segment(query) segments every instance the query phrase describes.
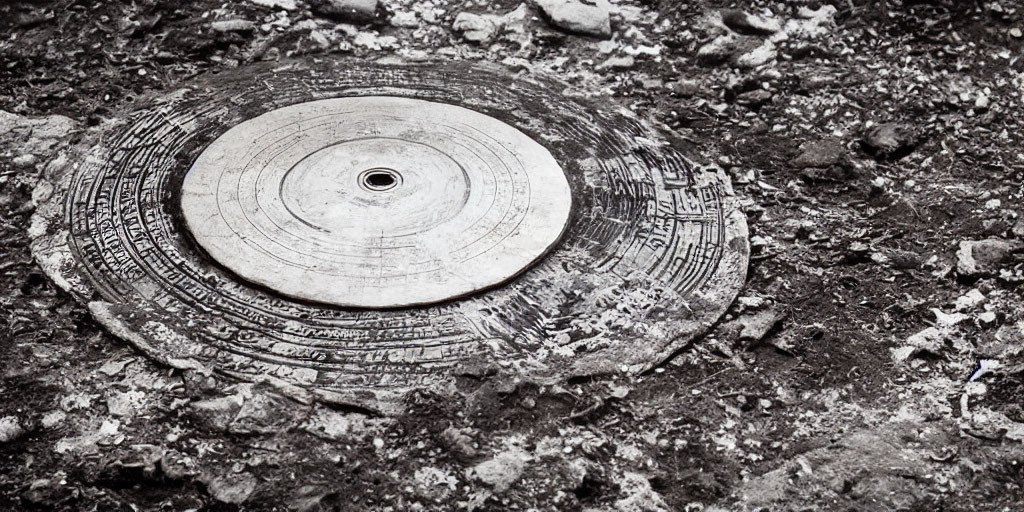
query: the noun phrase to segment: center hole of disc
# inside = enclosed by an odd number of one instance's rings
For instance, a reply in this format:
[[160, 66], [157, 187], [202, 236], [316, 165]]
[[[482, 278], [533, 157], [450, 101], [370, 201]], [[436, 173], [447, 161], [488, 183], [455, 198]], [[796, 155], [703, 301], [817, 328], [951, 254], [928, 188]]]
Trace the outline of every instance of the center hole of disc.
[[387, 187], [393, 185], [396, 181], [394, 177], [390, 174], [382, 172], [375, 172], [367, 175], [366, 180], [368, 185], [375, 187]]
[[389, 169], [380, 168], [378, 169], [371, 169], [364, 172], [361, 178], [363, 186], [367, 189], [373, 191], [381, 191], [390, 189], [396, 186], [399, 182], [400, 178], [396, 172]]

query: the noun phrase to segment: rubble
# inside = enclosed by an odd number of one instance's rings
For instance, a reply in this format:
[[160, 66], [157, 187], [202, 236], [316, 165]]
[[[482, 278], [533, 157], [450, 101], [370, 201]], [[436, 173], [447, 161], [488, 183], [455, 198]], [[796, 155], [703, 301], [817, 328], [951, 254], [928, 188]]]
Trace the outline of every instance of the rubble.
[[606, 39], [611, 37], [610, 13], [611, 7], [607, 0], [545, 0], [534, 0], [537, 6], [554, 26], [570, 32]]

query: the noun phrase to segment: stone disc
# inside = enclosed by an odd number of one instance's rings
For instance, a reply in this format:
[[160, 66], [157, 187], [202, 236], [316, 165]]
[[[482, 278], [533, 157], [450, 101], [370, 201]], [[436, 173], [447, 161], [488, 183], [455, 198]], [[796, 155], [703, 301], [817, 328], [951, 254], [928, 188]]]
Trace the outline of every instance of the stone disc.
[[506, 123], [462, 107], [410, 98], [377, 96], [324, 99], [276, 109], [233, 127], [203, 151], [184, 178], [181, 196], [183, 216], [196, 241], [219, 263], [245, 279], [295, 298], [344, 306], [383, 308], [426, 304], [458, 297], [507, 281], [543, 255], [558, 240], [569, 218], [571, 195], [566, 177], [552, 155], [541, 145]]
[[92, 130], [48, 166], [47, 180], [33, 196], [41, 202], [32, 221], [33, 254], [50, 278], [86, 303], [100, 323], [159, 362], [237, 379], [275, 383], [331, 401], [381, 408], [412, 388], [451, 389], [460, 374], [498, 371], [539, 373], [546, 379], [651, 369], [701, 334], [722, 315], [743, 284], [748, 257], [746, 223], [724, 171], [695, 162], [717, 157], [707, 147], [687, 146], [606, 99], [600, 103], [570, 95], [570, 85], [540, 76], [512, 76], [500, 68], [454, 63], [409, 65], [325, 60], [266, 63], [197, 79], [186, 88], [139, 103], [130, 114]]

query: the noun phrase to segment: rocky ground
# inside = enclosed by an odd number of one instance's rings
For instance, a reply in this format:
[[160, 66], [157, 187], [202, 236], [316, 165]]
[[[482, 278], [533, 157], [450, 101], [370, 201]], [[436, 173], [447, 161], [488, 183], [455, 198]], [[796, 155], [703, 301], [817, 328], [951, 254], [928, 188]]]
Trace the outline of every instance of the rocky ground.
[[[1024, 9], [1015, 1], [865, 0], [731, 2], [519, 0], [190, 0], [11, 0], [0, 5], [0, 467], [0, 510], [575, 510], [635, 512], [717, 510], [1019, 510], [1024, 508], [1024, 155], [1018, 114], [1024, 101]], [[514, 73], [555, 75], [573, 85], [566, 92], [629, 108], [691, 142], [694, 156], [729, 170], [748, 215], [753, 253], [745, 292], [713, 332], [649, 374], [546, 385], [528, 382], [466, 381], [464, 394], [452, 399], [424, 391], [406, 397], [407, 411], [394, 418], [295, 402], [254, 385], [214, 386], [208, 378], [156, 366], [98, 327], [86, 309], [48, 283], [30, 258], [27, 233], [35, 186], [49, 159], [78, 134], [131, 110], [135, 101], [187, 83], [191, 77], [261, 61], [337, 56], [377, 60], [451, 59], [499, 62]]]

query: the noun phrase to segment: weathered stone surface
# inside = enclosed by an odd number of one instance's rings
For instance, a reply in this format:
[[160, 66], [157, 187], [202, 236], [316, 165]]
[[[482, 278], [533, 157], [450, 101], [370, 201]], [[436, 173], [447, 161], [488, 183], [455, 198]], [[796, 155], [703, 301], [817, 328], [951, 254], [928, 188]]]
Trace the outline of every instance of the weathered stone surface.
[[248, 500], [256, 489], [258, 482], [254, 476], [248, 473], [233, 474], [229, 473], [221, 476], [202, 477], [201, 479], [206, 483], [207, 489], [211, 496], [218, 501], [223, 503], [236, 505], [241, 504]]
[[[700, 334], [720, 316], [742, 285], [748, 254], [745, 221], [723, 170], [695, 164], [653, 129], [627, 112], [566, 97], [553, 79], [514, 78], [493, 68], [468, 65], [387, 65], [325, 60], [266, 64], [205, 78], [87, 140], [52, 170], [32, 223], [33, 253], [47, 274], [76, 297], [98, 297], [88, 308], [103, 325], [150, 357], [181, 370], [208, 393], [224, 387], [212, 374], [271, 384], [285, 395], [389, 411], [409, 389], [428, 387], [435, 393], [455, 393], [455, 374], [483, 360], [552, 380], [615, 371], [640, 372], [652, 367]], [[489, 142], [492, 151], [457, 157], [471, 177], [501, 161], [502, 179], [489, 178], [495, 199], [512, 206], [526, 184], [518, 167], [533, 162], [536, 155], [515, 149], [501, 131], [516, 131], [542, 145], [568, 178], [573, 205], [563, 238], [545, 256], [505, 284], [425, 307], [392, 309], [343, 308], [295, 298], [244, 279], [215, 262], [190, 234], [190, 225], [205, 227], [198, 217], [186, 224], [180, 188], [192, 163], [216, 148], [218, 137], [268, 113], [309, 103], [359, 106], [357, 116], [334, 119], [334, 109], [307, 111], [298, 119], [303, 137], [338, 137], [312, 149], [294, 137], [296, 124], [277, 126], [283, 142], [261, 153], [260, 143], [221, 161], [228, 167], [305, 152], [287, 181], [256, 173], [241, 192], [275, 189], [264, 183], [285, 183], [283, 196], [305, 213], [320, 211], [326, 227], [354, 222], [322, 206], [335, 201], [352, 180], [328, 180], [329, 170], [343, 171], [362, 160], [396, 154], [382, 142], [371, 151], [341, 152], [336, 148], [361, 128], [370, 140], [391, 134], [396, 148], [424, 128], [406, 125], [408, 134], [394, 132], [395, 121], [424, 115], [419, 105], [443, 104], [474, 112], [470, 117], [453, 117], [447, 107], [429, 116], [438, 138], [457, 129]], [[285, 410], [303, 410], [271, 396], [244, 396], [191, 405], [194, 416], [220, 431], [261, 433], [299, 426], [301, 418], [271, 419]], [[381, 95], [411, 108], [369, 112], [366, 108]], [[391, 212], [362, 217], [364, 223], [398, 222], [401, 218]], [[436, 167], [438, 163], [409, 149], [409, 161]], [[476, 125], [466, 119], [486, 114], [492, 124]], [[531, 184], [531, 197], [540, 202], [546, 192]], [[289, 235], [258, 219], [275, 237]], [[505, 178], [520, 185], [509, 189], [498, 185]], [[330, 241], [332, 234], [317, 229], [316, 236]], [[271, 208], [276, 193], [259, 207]], [[438, 189], [423, 200], [445, 196]], [[303, 174], [324, 178], [303, 182]], [[520, 210], [502, 207], [511, 216]]]
[[611, 37], [610, 12], [610, 4], [605, 0], [593, 0], [586, 3], [579, 0], [535, 0], [536, 4], [553, 25], [567, 31], [602, 38], [607, 38]]
[[504, 492], [519, 480], [530, 458], [529, 454], [521, 450], [510, 450], [498, 454], [493, 457], [474, 466], [472, 470], [475, 477], [479, 480], [490, 486], [498, 493]]
[[825, 168], [841, 163], [846, 157], [846, 150], [841, 140], [832, 139], [822, 139], [824, 140], [815, 141], [804, 144], [800, 153], [793, 161], [793, 165], [800, 168]]
[[996, 239], [987, 239], [975, 241], [961, 241], [957, 253], [957, 270], [959, 274], [966, 276], [977, 276], [997, 272], [1001, 264], [1005, 262], [1016, 251], [1024, 250], [1024, 244], [1019, 242]]
[[462, 33], [463, 38], [471, 42], [482, 43], [489, 41], [495, 36], [499, 28], [499, 17], [492, 15], [485, 15], [463, 12], [458, 15], [453, 24], [453, 29]]

